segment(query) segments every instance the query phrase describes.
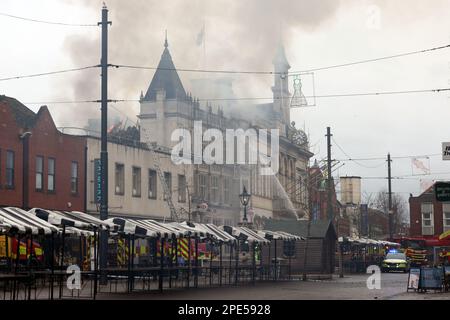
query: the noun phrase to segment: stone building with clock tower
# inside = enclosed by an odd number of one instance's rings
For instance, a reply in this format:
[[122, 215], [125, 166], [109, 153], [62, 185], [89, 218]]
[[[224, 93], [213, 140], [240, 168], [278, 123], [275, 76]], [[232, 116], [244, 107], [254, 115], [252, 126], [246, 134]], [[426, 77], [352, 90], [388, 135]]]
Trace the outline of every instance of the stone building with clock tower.
[[[305, 217], [309, 213], [307, 178], [309, 160], [313, 155], [309, 150], [308, 136], [290, 121], [289, 65], [282, 45], [278, 46], [273, 62], [274, 68], [273, 101], [265, 104], [237, 104], [231, 113], [219, 106], [213, 106], [209, 103], [202, 103], [190, 93], [186, 92], [177, 72], [169, 50], [169, 46], [166, 38], [163, 52], [158, 67], [146, 92], [142, 92], [140, 100], [140, 138], [142, 142], [151, 144], [162, 150], [170, 150], [178, 142], [172, 142], [170, 138], [173, 131], [178, 128], [188, 129], [193, 137], [194, 121], [202, 121], [203, 129], [213, 128], [221, 130], [225, 138], [225, 129], [279, 129], [279, 169], [277, 174], [272, 176], [259, 175], [259, 165], [209, 165], [201, 164], [183, 165], [187, 183], [192, 221], [234, 225], [242, 221], [243, 211], [238, 197], [244, 186], [252, 195], [248, 212], [248, 220], [256, 225], [263, 223], [264, 219], [295, 219]], [[177, 190], [172, 190], [175, 200]]]

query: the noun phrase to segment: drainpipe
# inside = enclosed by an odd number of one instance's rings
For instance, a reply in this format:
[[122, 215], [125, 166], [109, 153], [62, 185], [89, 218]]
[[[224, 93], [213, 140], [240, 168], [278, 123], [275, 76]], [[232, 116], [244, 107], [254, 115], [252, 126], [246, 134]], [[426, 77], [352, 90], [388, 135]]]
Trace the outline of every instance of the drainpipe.
[[23, 148], [23, 153], [22, 178], [22, 207], [25, 211], [29, 209], [29, 137], [33, 134], [30, 132], [25, 132], [19, 136], [19, 138], [22, 142]]
[[87, 188], [88, 184], [87, 175], [88, 155], [88, 151], [87, 140], [86, 138], [86, 144], [84, 148], [84, 199], [83, 208], [85, 213], [87, 213]]

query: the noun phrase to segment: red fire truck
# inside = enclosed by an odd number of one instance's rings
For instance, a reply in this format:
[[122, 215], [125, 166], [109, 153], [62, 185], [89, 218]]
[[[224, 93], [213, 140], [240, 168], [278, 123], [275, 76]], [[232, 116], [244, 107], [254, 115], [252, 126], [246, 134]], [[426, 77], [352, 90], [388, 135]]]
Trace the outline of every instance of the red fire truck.
[[391, 240], [394, 242], [401, 243], [401, 247], [404, 251], [406, 255], [410, 260], [411, 266], [419, 266], [431, 264], [433, 263], [434, 248], [439, 247], [450, 247], [450, 236], [446, 237], [432, 236], [434, 237], [407, 237], [395, 238]]

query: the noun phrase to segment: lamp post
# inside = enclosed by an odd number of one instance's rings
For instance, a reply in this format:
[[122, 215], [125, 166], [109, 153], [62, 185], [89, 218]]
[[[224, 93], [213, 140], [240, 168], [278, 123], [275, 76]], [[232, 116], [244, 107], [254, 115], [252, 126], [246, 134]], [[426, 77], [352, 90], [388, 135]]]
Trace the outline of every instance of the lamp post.
[[243, 187], [243, 191], [239, 196], [241, 203], [244, 207], [244, 214], [243, 221], [244, 225], [246, 225], [248, 221], [247, 218], [247, 206], [251, 197], [251, 194], [248, 193], [245, 186]]

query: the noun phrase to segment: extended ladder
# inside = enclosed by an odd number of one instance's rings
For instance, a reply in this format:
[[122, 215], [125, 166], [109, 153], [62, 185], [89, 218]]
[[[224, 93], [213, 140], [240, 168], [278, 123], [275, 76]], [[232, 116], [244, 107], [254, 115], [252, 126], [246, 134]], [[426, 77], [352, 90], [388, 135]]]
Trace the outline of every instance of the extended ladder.
[[153, 157], [154, 163], [154, 165], [160, 180], [163, 187], [164, 195], [164, 199], [167, 203], [169, 207], [170, 211], [171, 219], [177, 222], [179, 222], [179, 218], [178, 213], [173, 203], [172, 198], [172, 193], [168, 186], [166, 182], [165, 177], [160, 167], [159, 162], [159, 158], [155, 150], [150, 147], [151, 148], [149, 148]]
[[[167, 184], [163, 173], [160, 167], [159, 158], [156, 152], [154, 147], [149, 143], [148, 142], [144, 142], [147, 146], [152, 155], [154, 164], [156, 170], [162, 185], [164, 194], [164, 199], [168, 205], [169, 206], [171, 219], [177, 222], [179, 222], [179, 217], [178, 212], [173, 203], [172, 198], [172, 193]], [[141, 133], [142, 135], [142, 130]]]

